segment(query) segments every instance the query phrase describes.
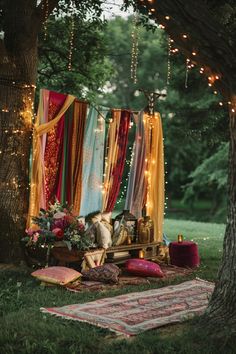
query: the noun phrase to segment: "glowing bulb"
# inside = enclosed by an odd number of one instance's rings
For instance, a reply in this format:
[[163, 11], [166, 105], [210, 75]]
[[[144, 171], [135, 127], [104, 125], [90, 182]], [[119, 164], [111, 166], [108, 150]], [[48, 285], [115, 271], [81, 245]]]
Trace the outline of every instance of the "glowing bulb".
[[223, 102], [219, 102], [219, 105], [222, 106], [223, 106]]
[[196, 52], [192, 52], [192, 55], [195, 56], [198, 54]]
[[170, 20], [170, 16], [165, 16], [166, 21], [167, 20]]
[[187, 35], [185, 34], [184, 33], [182, 37], [185, 39], [187, 38]]

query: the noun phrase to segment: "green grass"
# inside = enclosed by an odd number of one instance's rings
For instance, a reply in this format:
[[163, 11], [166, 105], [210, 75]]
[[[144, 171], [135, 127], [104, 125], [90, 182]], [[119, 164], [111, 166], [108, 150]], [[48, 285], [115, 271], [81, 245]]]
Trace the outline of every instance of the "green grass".
[[[60, 306], [75, 303], [81, 303], [109, 296], [117, 295], [122, 293], [148, 289], [152, 287], [159, 287], [165, 285], [152, 283], [151, 285], [129, 287], [122, 289], [97, 293], [72, 293], [63, 289], [54, 287], [42, 287], [35, 279], [30, 276], [30, 270], [18, 271], [0, 271], [0, 354], [15, 353], [19, 354], [46, 353], [72, 353], [91, 354], [96, 353], [100, 354], [117, 353], [137, 354], [166, 353], [235, 353], [233, 338], [216, 341], [207, 337], [203, 330], [196, 330], [196, 320], [182, 324], [149, 331], [133, 338], [117, 337], [111, 332], [83, 323], [65, 320], [41, 313], [40, 307]], [[202, 262], [201, 267], [190, 277], [173, 280], [169, 283], [177, 283], [196, 276], [210, 280], [215, 280], [222, 251], [222, 243], [224, 231], [224, 225], [171, 220], [166, 220], [164, 227], [165, 232], [171, 240], [175, 240], [178, 233], [182, 233], [186, 239], [195, 240], [198, 244]]]

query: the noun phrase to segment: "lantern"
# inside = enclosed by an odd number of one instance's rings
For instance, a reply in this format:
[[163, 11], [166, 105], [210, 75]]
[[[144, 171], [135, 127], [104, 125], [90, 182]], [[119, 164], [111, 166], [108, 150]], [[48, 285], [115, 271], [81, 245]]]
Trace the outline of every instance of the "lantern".
[[123, 218], [125, 222], [127, 230], [128, 230], [128, 235], [130, 236], [131, 240], [132, 243], [136, 242], [137, 238], [137, 220], [135, 216], [128, 211], [130, 210], [124, 210], [121, 214], [117, 215], [115, 219], [116, 220], [120, 221]]

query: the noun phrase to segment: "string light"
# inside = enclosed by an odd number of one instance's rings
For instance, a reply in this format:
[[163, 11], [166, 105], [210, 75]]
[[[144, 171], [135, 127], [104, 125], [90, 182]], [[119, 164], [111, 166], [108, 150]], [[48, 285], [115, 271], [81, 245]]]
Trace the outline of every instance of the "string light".
[[138, 61], [138, 57], [139, 47], [138, 49], [139, 43], [139, 38], [138, 19], [138, 13], [136, 13], [133, 19], [133, 29], [131, 35], [132, 42], [131, 59], [131, 79], [132, 79], [134, 84], [138, 83], [137, 82], [137, 71]]
[[185, 88], [188, 88], [188, 81], [189, 69], [192, 67], [188, 64], [190, 63], [190, 59], [188, 57], [186, 60], [186, 67], [185, 82]]
[[[45, 5], [44, 20], [43, 24], [44, 32], [44, 40], [48, 39], [47, 38], [47, 20], [49, 13], [49, 5], [48, 0], [45, 0]], [[42, 9], [44, 9], [44, 2], [42, 5]]]
[[169, 86], [171, 77], [171, 58], [172, 46], [172, 42], [170, 37], [168, 37], [168, 52], [167, 67], [167, 83], [166, 81], [167, 86]]
[[68, 64], [68, 70], [71, 71], [72, 69], [72, 58], [74, 47], [74, 34], [75, 26], [74, 15], [72, 15], [71, 18], [71, 27], [69, 43], [69, 47]]

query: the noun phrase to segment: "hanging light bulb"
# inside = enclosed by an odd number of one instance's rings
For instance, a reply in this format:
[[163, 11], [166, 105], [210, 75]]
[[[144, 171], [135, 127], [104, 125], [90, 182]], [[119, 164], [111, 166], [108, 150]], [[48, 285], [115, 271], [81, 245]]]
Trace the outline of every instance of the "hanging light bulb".
[[185, 88], [188, 88], [188, 78], [189, 70], [190, 66], [189, 68], [190, 59], [188, 57], [186, 60], [186, 68], [185, 83]]

